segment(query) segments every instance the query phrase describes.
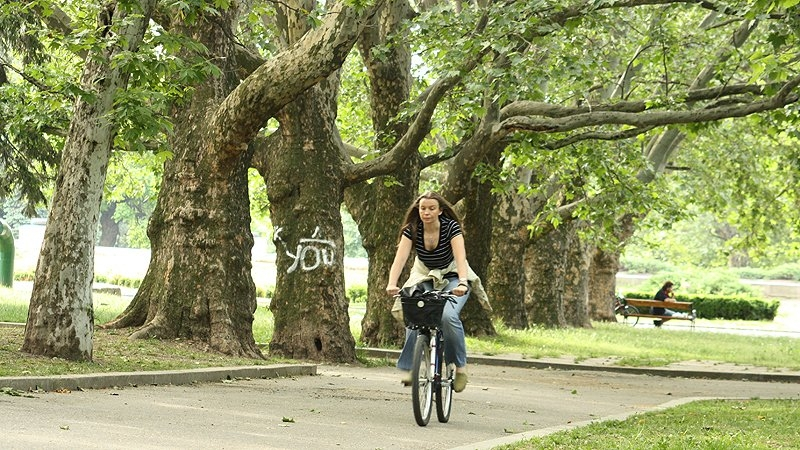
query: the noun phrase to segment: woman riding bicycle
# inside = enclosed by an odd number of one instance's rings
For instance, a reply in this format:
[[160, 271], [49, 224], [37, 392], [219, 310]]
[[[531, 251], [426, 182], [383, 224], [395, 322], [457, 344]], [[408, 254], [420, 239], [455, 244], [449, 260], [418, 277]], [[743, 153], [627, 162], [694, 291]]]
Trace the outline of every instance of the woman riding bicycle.
[[[455, 303], [445, 308], [442, 317], [442, 330], [445, 342], [445, 363], [455, 363], [456, 373], [453, 388], [455, 392], [463, 391], [467, 383], [465, 334], [459, 314], [469, 296], [469, 282], [479, 282], [477, 275], [469, 268], [460, 221], [452, 206], [439, 193], [427, 192], [416, 199], [409, 208], [401, 227], [397, 250], [389, 275], [386, 292], [393, 296], [399, 292], [398, 279], [413, 249], [417, 253], [413, 267], [404, 287], [420, 285], [426, 290], [449, 291], [456, 296]], [[410, 372], [417, 333], [406, 328], [406, 340], [397, 364], [398, 369], [408, 372], [402, 380], [404, 384], [410, 384], [411, 379]]]

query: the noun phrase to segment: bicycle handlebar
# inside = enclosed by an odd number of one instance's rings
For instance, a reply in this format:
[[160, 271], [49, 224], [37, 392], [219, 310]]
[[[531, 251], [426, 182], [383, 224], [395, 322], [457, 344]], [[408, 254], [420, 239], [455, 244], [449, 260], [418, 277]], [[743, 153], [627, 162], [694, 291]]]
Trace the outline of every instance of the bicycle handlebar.
[[410, 296], [404, 296], [399, 293], [393, 295], [392, 298], [413, 298], [433, 294], [435, 293], [437, 297], [445, 297], [450, 301], [454, 301], [458, 297], [450, 291], [426, 291], [421, 293]]

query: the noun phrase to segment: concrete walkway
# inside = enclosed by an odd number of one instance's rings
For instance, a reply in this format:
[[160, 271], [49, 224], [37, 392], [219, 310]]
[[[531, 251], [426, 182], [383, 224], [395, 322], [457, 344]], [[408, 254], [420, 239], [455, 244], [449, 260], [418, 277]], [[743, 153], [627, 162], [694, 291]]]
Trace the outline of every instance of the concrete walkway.
[[[283, 449], [331, 448], [364, 449], [485, 449], [602, 420], [618, 419], [702, 398], [800, 398], [800, 372], [768, 371], [746, 367], [696, 364], [692, 367], [616, 369], [598, 360], [577, 364], [564, 360], [524, 360], [508, 355], [501, 357], [470, 357], [470, 385], [455, 397], [452, 415], [448, 424], [437, 423], [435, 411], [428, 427], [418, 427], [413, 419], [410, 390], [399, 385], [399, 373], [391, 366], [372, 367], [304, 364], [59, 377], [0, 378], [0, 386], [12, 386], [0, 398], [0, 410], [4, 415], [3, 447], [15, 449], [59, 448], [66, 449], [192, 448]], [[394, 358], [397, 352], [365, 348], [371, 356]], [[50, 389], [26, 392], [30, 384]]]

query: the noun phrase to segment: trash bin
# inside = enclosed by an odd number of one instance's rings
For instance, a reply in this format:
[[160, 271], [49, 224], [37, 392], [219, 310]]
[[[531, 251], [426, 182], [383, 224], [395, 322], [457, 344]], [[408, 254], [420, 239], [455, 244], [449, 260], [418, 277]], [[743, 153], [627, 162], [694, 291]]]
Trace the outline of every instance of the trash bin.
[[0, 219], [0, 286], [12, 287], [13, 281], [13, 272], [15, 251], [14, 244], [14, 239], [12, 231], [10, 227], [4, 220]]

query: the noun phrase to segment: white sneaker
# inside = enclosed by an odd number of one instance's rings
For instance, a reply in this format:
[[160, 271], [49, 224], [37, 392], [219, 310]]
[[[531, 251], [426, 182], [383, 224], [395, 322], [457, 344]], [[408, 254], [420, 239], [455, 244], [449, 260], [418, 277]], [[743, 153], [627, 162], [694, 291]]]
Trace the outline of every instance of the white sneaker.
[[405, 386], [410, 386], [412, 383], [412, 375], [411, 371], [402, 371], [401, 383]]
[[459, 372], [457, 371], [454, 379], [453, 386], [453, 390], [458, 393], [462, 392], [465, 388], [468, 382], [468, 376], [466, 372]]

